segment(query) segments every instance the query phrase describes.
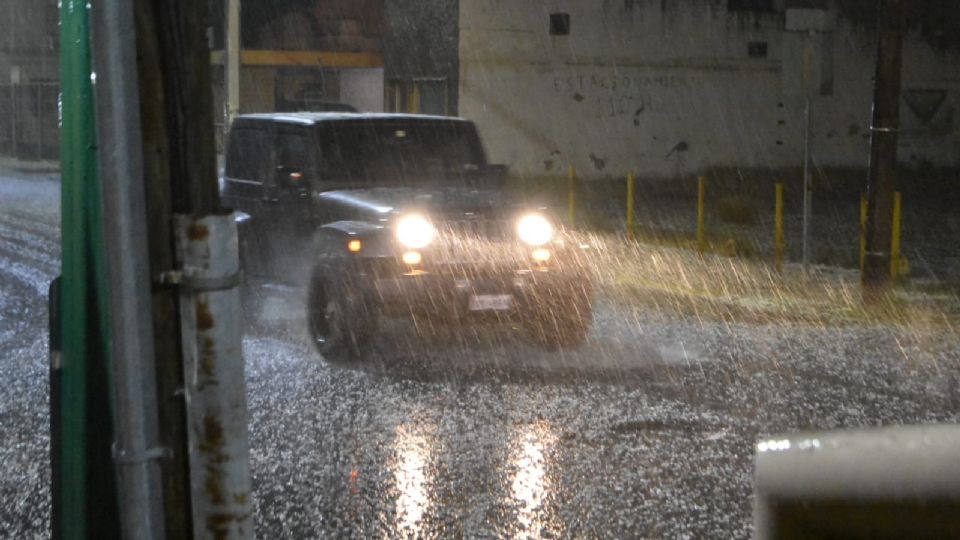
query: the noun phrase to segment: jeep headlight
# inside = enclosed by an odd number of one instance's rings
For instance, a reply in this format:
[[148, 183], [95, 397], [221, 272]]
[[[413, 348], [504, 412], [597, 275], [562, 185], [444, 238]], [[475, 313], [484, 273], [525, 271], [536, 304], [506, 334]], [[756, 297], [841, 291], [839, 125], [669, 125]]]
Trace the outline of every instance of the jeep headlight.
[[395, 230], [398, 241], [405, 246], [411, 249], [420, 249], [426, 246], [432, 242], [436, 235], [436, 230], [432, 224], [424, 217], [418, 214], [410, 214], [400, 218], [396, 225]]
[[539, 214], [532, 213], [524, 216], [517, 222], [517, 232], [519, 237], [526, 243], [532, 246], [539, 246], [547, 243], [554, 237], [554, 228], [548, 219]]

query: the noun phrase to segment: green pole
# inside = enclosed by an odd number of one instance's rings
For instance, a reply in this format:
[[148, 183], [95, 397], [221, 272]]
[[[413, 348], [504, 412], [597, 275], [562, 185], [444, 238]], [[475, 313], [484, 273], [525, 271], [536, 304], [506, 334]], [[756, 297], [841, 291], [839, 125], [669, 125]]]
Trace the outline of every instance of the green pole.
[[61, 433], [61, 466], [60, 488], [62, 539], [82, 539], [100, 535], [112, 529], [110, 515], [116, 513], [113, 474], [109, 451], [112, 429], [109, 383], [108, 332], [101, 196], [96, 174], [94, 106], [90, 41], [89, 9], [87, 0], [62, 0], [60, 9], [61, 25], [61, 188], [62, 274], [61, 315], [62, 355]]

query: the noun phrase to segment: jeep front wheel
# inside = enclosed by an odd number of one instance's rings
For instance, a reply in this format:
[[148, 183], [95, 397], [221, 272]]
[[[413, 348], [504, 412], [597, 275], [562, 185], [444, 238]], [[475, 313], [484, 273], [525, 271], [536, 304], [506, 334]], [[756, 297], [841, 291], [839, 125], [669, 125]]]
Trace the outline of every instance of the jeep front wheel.
[[346, 286], [333, 286], [318, 276], [311, 280], [307, 308], [307, 321], [311, 338], [320, 355], [328, 362], [339, 363], [362, 360], [365, 347], [373, 333], [373, 317], [363, 316], [362, 300], [357, 292]]

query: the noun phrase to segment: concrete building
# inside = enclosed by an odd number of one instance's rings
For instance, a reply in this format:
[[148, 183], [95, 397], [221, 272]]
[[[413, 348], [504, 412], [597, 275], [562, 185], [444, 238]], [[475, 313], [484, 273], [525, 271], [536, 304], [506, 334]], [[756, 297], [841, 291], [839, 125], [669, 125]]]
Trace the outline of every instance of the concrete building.
[[[875, 25], [854, 20], [837, 9], [793, 11], [783, 2], [756, 0], [692, 0], [681, 2], [654, 0], [543, 1], [461, 0], [459, 12], [459, 114], [476, 120], [487, 138], [492, 159], [509, 164], [514, 172], [528, 175], [561, 174], [566, 165], [573, 165], [586, 176], [619, 176], [631, 169], [646, 177], [679, 177], [718, 167], [777, 169], [802, 165], [804, 95], [811, 95], [811, 149], [816, 166], [867, 167], [876, 36]], [[960, 56], [956, 48], [941, 47], [915, 28], [905, 38], [901, 116], [900, 159], [904, 165], [960, 167]]]

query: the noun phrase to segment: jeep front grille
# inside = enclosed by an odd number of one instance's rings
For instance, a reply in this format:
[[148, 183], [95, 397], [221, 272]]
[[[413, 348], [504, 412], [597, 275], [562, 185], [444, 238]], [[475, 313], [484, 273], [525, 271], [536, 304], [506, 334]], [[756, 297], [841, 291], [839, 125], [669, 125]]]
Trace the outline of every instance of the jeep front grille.
[[438, 228], [441, 236], [454, 241], [501, 241], [513, 237], [514, 233], [509, 223], [504, 220], [480, 219], [472, 219], [468, 220], [454, 220], [442, 222]]

